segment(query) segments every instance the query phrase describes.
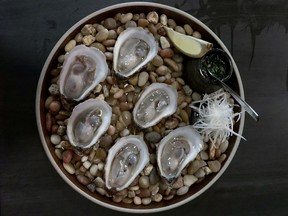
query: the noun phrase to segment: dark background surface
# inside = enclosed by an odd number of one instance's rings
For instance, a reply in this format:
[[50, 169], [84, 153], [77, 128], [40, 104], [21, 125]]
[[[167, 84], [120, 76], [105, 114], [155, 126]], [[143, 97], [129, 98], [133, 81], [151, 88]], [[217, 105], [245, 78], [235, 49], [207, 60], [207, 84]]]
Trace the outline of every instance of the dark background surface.
[[[187, 1], [159, 0], [154, 2], [165, 4], [179, 8], [193, 15], [205, 23], [220, 37], [232, 54], [241, 74], [247, 102], [261, 115], [261, 120], [257, 123], [247, 115], [243, 135], [248, 141], [241, 141], [240, 146], [232, 162], [222, 177], [207, 191], [196, 199], [181, 207], [156, 215], [255, 215], [259, 216], [272, 215], [288, 215], [288, 135], [287, 131], [288, 115], [287, 73], [288, 69], [288, 4], [286, 0], [248, 0], [197, 0]], [[44, 152], [38, 135], [35, 117], [34, 105], [37, 82], [46, 58], [57, 41], [73, 24], [94, 11], [121, 1], [117, 0], [95, 1], [90, 0], [74, 1], [62, 0], [54, 1], [44, 0], [40, 1], [0, 0], [0, 140], [1, 144], [0, 169], [1, 215], [126, 215], [102, 207], [87, 200], [67, 185], [55, 171]]]

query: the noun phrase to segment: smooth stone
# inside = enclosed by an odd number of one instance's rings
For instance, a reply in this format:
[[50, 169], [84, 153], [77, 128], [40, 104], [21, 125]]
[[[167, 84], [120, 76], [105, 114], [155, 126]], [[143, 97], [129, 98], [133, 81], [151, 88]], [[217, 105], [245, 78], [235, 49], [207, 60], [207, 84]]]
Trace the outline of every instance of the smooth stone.
[[141, 176], [139, 179], [139, 184], [140, 188], [148, 188], [150, 184], [149, 179], [149, 177], [147, 176]]
[[89, 172], [92, 174], [90, 175], [96, 176], [96, 175], [98, 171], [98, 166], [95, 164], [94, 164], [90, 167]]
[[87, 161], [84, 162], [83, 165], [86, 169], [89, 169], [91, 165], [91, 162], [87, 160]]
[[150, 132], [149, 132], [145, 134], [145, 138], [148, 142], [153, 143], [158, 143], [161, 139], [162, 137], [161, 136], [158, 132], [152, 131]]
[[136, 205], [140, 205], [142, 202], [141, 198], [137, 196], [135, 196], [133, 200], [134, 204]]
[[112, 96], [116, 99], [118, 99], [122, 97], [124, 93], [124, 90], [122, 89], [120, 89]]
[[218, 172], [221, 168], [221, 163], [217, 160], [213, 160], [215, 161], [208, 161], [207, 163], [212, 172]]
[[166, 14], [161, 14], [160, 17], [160, 23], [164, 25], [165, 27], [167, 24], [168, 19]]
[[189, 191], [189, 187], [185, 186], [184, 186], [180, 188], [179, 188], [176, 193], [176, 194], [180, 196], [185, 194]]
[[70, 174], [74, 174], [75, 173], [75, 169], [73, 165], [70, 163], [64, 163], [63, 161], [63, 166], [66, 171]]
[[57, 134], [53, 134], [50, 136], [50, 140], [52, 144], [57, 145], [61, 142], [61, 137]]
[[162, 36], [160, 38], [160, 42], [162, 49], [169, 48], [170, 46], [170, 44], [166, 37]]
[[105, 187], [105, 183], [103, 179], [99, 177], [95, 177], [97, 178], [92, 182], [96, 185], [96, 187], [100, 188], [104, 188]]
[[169, 68], [167, 66], [163, 65], [162, 65], [156, 69], [156, 73], [161, 76], [163, 76], [170, 72], [171, 72]]
[[62, 157], [63, 150], [58, 148], [57, 147], [54, 151], [56, 156], [57, 156], [58, 159], [63, 160], [63, 155]]
[[96, 190], [99, 194], [104, 195], [107, 193], [105, 189], [103, 188], [96, 188]]
[[187, 173], [191, 175], [193, 174], [202, 167], [206, 165], [206, 162], [202, 160], [194, 160], [194, 161], [190, 163], [190, 166], [189, 164], [187, 171], [189, 172]]
[[156, 169], [157, 168], [153, 168], [150, 173], [149, 178], [150, 184], [154, 185], [155, 184], [160, 181], [161, 178], [158, 173]]
[[193, 30], [191, 26], [189, 24], [185, 24], [184, 27], [184, 29], [187, 35], [192, 35], [193, 34]]
[[159, 52], [160, 56], [163, 58], [172, 58], [174, 54], [174, 51], [170, 48], [164, 48], [166, 49], [161, 49]]
[[139, 87], [143, 87], [145, 85], [149, 78], [149, 74], [145, 71], [144, 71], [140, 73], [139, 76], [138, 81], [138, 85]]
[[95, 37], [95, 40], [99, 42], [105, 42], [103, 41], [107, 40], [108, 36], [109, 36], [109, 32], [108, 29], [103, 29], [97, 33]]
[[172, 69], [173, 72], [178, 72], [179, 70], [178, 64], [172, 59], [170, 58], [164, 58], [164, 63], [171, 69]]
[[91, 183], [87, 185], [87, 187], [93, 194], [95, 192], [96, 188], [95, 184]]
[[64, 151], [62, 155], [63, 161], [65, 163], [70, 163], [71, 159], [72, 160], [74, 153], [72, 150], [68, 150]]
[[112, 18], [108, 18], [104, 20], [103, 25], [106, 29], [111, 30], [112, 29], [116, 29], [117, 25], [116, 20]]
[[149, 25], [149, 21], [147, 19], [141, 18], [138, 20], [138, 25], [139, 27], [143, 27], [143, 28], [148, 26]]
[[152, 64], [157, 67], [159, 67], [164, 64], [162, 63], [164, 62], [161, 56], [160, 55], [156, 55], [152, 60]]
[[142, 204], [144, 205], [148, 205], [152, 202], [151, 198], [142, 198]]
[[70, 52], [76, 45], [76, 41], [73, 39], [71, 40], [65, 45], [64, 49], [66, 52]]
[[149, 197], [151, 196], [151, 191], [147, 188], [142, 188], [139, 190], [139, 194], [136, 195], [140, 197], [140, 198]]
[[179, 176], [172, 186], [172, 188], [176, 189], [180, 189], [179, 188], [183, 187], [183, 178], [180, 176]]
[[199, 179], [197, 178], [193, 175], [184, 175], [183, 180], [185, 186], [189, 187], [193, 184]]
[[101, 161], [105, 161], [107, 156], [107, 155], [106, 151], [102, 148], [98, 148], [96, 151], [95, 157], [101, 160]]
[[198, 169], [194, 175], [196, 176], [194, 177], [201, 178], [205, 176], [205, 173], [203, 169], [201, 168], [202, 169]]

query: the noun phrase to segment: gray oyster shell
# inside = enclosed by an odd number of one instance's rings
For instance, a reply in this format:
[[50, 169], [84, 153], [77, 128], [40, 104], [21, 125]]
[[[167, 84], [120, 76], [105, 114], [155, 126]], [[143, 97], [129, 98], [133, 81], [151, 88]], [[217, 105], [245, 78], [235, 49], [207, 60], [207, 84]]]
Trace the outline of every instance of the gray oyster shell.
[[108, 73], [108, 67], [105, 56], [99, 49], [92, 47], [87, 47], [84, 45], [78, 45], [71, 50], [65, 57], [62, 70], [60, 74], [59, 83], [59, 88], [60, 92], [65, 98], [72, 99], [76, 101], [79, 101], [85, 98], [89, 93], [94, 88], [101, 82], [104, 81]]
[[169, 85], [162, 83], [153, 83], [146, 88], [135, 105], [133, 112], [133, 117], [136, 124], [143, 128], [147, 128], [156, 124], [163, 118], [168, 116], [172, 114], [176, 111], [177, 107], [177, 93], [176, 89]]
[[157, 54], [158, 50], [158, 45], [154, 37], [151, 33], [144, 29], [140, 27], [130, 27], [123, 31], [119, 36], [114, 47], [113, 60], [113, 66], [115, 73], [123, 77], [128, 77], [132, 75], [154, 58]]
[[84, 102], [79, 104], [74, 108], [70, 117], [68, 120], [67, 131], [67, 135], [71, 144], [76, 147], [84, 148], [88, 148], [95, 144], [101, 136], [105, 133], [108, 128], [110, 124], [112, 114], [112, 110], [110, 106], [104, 101], [99, 99], [89, 99]]
[[159, 169], [161, 176], [165, 178], [168, 182], [172, 182], [180, 175], [182, 170], [187, 164], [195, 159], [198, 153], [202, 150], [203, 146], [203, 141], [201, 136], [198, 131], [193, 128], [190, 124], [189, 126], [180, 127], [172, 131], [160, 141], [157, 151], [157, 161]]
[[114, 188], [118, 191], [122, 190], [128, 187], [133, 181], [139, 173], [143, 170], [145, 166], [149, 161], [149, 155], [147, 146], [142, 137], [138, 135], [132, 135], [120, 138], [110, 149], [106, 160], [105, 171], [105, 184], [108, 189]]

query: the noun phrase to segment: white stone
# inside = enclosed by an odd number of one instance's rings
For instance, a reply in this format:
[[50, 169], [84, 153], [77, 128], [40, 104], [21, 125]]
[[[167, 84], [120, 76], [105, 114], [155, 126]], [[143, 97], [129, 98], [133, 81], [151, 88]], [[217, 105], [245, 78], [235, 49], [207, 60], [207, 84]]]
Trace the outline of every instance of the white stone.
[[139, 75], [138, 82], [138, 86], [141, 87], [145, 85], [149, 78], [149, 74], [145, 71], [141, 72]]
[[88, 160], [88, 156], [84, 155], [86, 156], [83, 156], [81, 159], [82, 164], [83, 163]]
[[63, 166], [66, 171], [70, 174], [74, 174], [75, 173], [75, 169], [73, 165], [70, 163], [64, 163], [63, 161]]
[[166, 37], [162, 36], [160, 38], [160, 42], [162, 49], [169, 48], [170, 46], [170, 44]]
[[93, 164], [90, 168], [90, 170], [89, 170], [92, 175], [95, 176], [96, 176], [98, 170], [98, 166], [95, 164]]
[[189, 187], [193, 184], [199, 179], [197, 178], [193, 175], [185, 175], [183, 179], [184, 181], [184, 185], [188, 187]]
[[176, 193], [176, 194], [180, 196], [186, 194], [189, 190], [190, 189], [186, 186], [182, 186], [184, 187], [179, 188]]
[[83, 165], [86, 169], [89, 169], [91, 165], [91, 161], [90, 163], [88, 160], [84, 162]]

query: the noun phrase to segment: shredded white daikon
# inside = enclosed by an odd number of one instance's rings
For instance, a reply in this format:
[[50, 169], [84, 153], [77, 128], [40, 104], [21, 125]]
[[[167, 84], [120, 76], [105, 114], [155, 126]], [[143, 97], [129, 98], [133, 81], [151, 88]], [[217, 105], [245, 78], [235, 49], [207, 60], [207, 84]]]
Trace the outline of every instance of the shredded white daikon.
[[[204, 95], [202, 100], [192, 102], [190, 105], [191, 108], [196, 111], [199, 115], [196, 121], [193, 125], [206, 140], [210, 140], [214, 145], [218, 139], [222, 142], [230, 136], [235, 135], [245, 139], [245, 138], [240, 135], [233, 130], [233, 126], [235, 122], [237, 122], [240, 118], [240, 113], [234, 113], [233, 108], [235, 105], [231, 102], [230, 98], [230, 94], [226, 92], [222, 89], [221, 89], [213, 93]], [[200, 106], [196, 106], [197, 103]], [[235, 116], [236, 120], [234, 121]]]

